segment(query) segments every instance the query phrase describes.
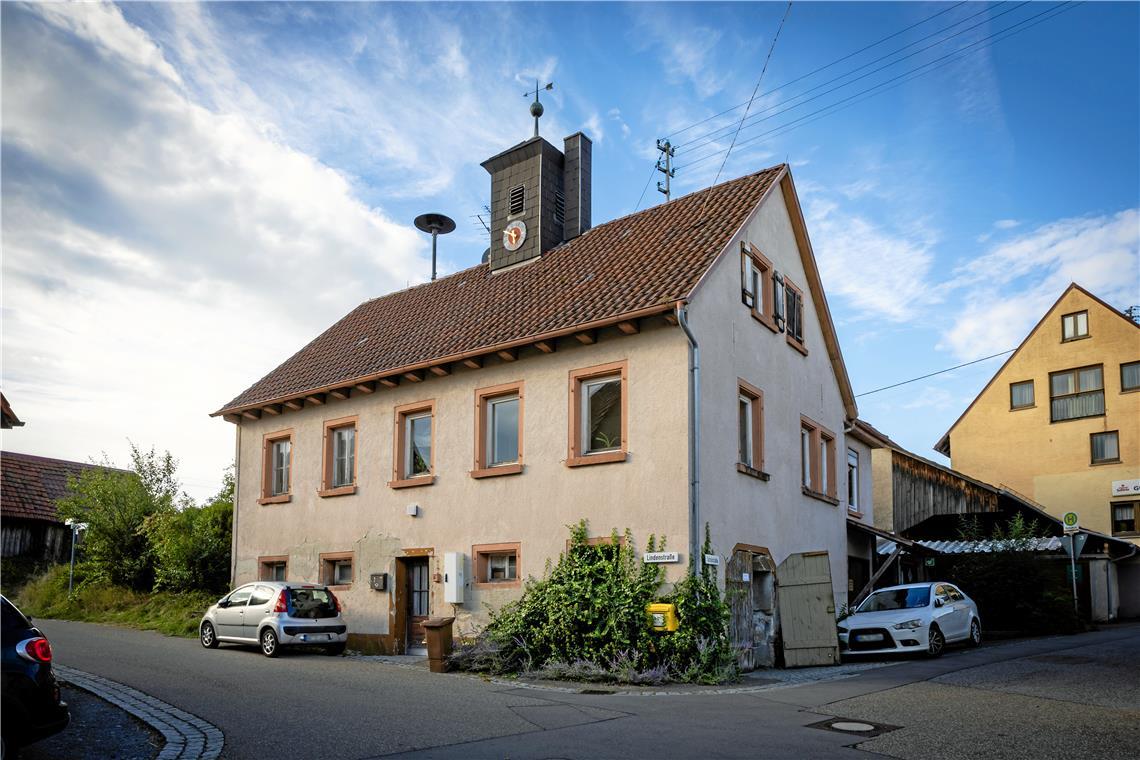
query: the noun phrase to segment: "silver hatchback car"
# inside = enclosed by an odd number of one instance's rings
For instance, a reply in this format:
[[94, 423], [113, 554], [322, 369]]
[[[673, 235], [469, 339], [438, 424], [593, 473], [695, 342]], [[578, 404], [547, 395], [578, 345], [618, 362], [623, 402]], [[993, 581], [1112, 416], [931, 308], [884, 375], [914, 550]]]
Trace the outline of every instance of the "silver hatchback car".
[[346, 624], [341, 616], [339, 603], [332, 591], [322, 585], [272, 581], [262, 581], [241, 586], [225, 596], [207, 610], [200, 623], [200, 643], [207, 648], [216, 648], [220, 642], [256, 644], [267, 657], [276, 657], [282, 646], [321, 646], [328, 654], [338, 655], [344, 652], [347, 638]]

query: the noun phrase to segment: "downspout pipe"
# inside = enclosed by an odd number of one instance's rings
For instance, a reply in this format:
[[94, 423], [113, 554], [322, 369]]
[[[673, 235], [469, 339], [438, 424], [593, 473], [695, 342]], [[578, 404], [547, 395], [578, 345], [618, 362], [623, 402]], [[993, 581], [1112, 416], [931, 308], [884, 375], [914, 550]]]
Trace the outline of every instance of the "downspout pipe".
[[700, 480], [700, 356], [698, 342], [690, 327], [687, 316], [687, 307], [677, 303], [675, 308], [678, 322], [686, 336], [689, 344], [688, 421], [689, 489], [690, 559], [694, 572], [701, 572], [700, 557], [701, 544], [699, 492]]

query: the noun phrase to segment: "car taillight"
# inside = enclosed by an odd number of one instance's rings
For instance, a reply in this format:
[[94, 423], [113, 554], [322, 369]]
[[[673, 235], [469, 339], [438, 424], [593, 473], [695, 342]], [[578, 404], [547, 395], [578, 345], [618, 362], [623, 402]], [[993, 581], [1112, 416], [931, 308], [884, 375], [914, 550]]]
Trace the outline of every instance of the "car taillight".
[[339, 613], [341, 609], [339, 601], [333, 592], [330, 590], [326, 593], [328, 593], [332, 603], [334, 610]]
[[276, 613], [282, 613], [287, 612], [287, 590], [282, 590], [278, 597], [273, 611]]
[[17, 644], [17, 653], [23, 658], [34, 662], [45, 663], [50, 663], [52, 659], [52, 652], [51, 647], [47, 639], [41, 637], [26, 640]]

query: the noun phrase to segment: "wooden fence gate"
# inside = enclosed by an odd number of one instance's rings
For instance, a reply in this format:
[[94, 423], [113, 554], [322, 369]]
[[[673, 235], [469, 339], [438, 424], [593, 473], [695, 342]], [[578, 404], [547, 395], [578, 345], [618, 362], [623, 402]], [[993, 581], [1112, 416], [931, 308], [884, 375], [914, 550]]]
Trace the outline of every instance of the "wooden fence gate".
[[834, 601], [828, 551], [790, 554], [778, 568], [778, 609], [785, 666], [793, 667], [836, 664], [839, 660]]

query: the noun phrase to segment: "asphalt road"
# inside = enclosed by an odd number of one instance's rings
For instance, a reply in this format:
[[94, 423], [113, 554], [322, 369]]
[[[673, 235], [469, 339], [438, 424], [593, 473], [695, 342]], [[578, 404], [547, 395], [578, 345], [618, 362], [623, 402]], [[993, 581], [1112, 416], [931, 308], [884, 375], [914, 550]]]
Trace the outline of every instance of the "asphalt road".
[[[797, 758], [866, 756], [870, 752], [907, 758], [995, 756], [995, 742], [1010, 742], [1012, 755], [1029, 756], [1026, 745], [1113, 757], [1132, 757], [1140, 718], [1139, 625], [1123, 626], [1081, 636], [1031, 640], [951, 653], [938, 661], [915, 661], [858, 671], [846, 678], [742, 693], [653, 696], [586, 695], [523, 688], [363, 659], [296, 652], [271, 661], [250, 649], [230, 647], [204, 651], [196, 641], [98, 625], [40, 620], [60, 663], [127, 684], [206, 719], [226, 732], [225, 758], [368, 758], [404, 752], [417, 757], [495, 758], [738, 757]], [[872, 738], [809, 727], [832, 716], [859, 718], [897, 728]]]

